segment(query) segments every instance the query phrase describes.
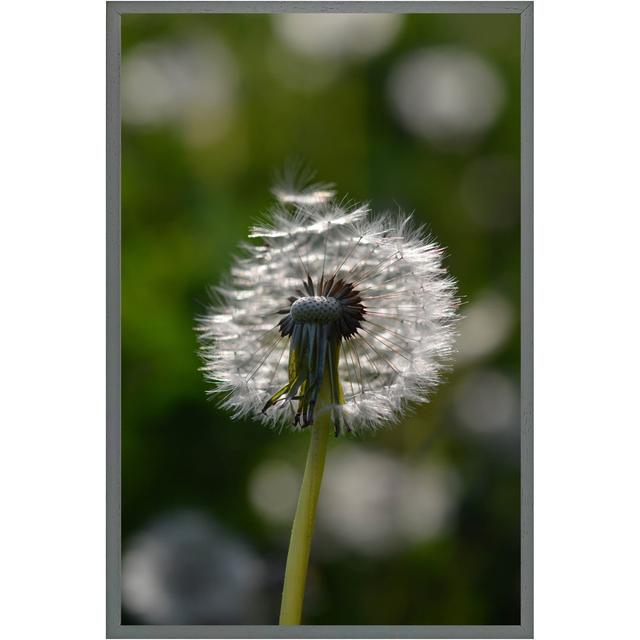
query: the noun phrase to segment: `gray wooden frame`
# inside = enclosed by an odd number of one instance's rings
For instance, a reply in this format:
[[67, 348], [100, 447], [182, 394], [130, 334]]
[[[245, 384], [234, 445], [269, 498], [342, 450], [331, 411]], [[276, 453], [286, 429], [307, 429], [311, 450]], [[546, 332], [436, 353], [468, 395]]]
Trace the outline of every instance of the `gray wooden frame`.
[[[533, 2], [410, 2], [396, 1], [330, 2], [310, 0], [301, 2], [244, 1], [174, 2], [106, 2], [107, 66], [107, 154], [106, 199], [107, 221], [107, 428], [106, 433], [107, 449], [107, 542], [106, 629], [108, 638], [488, 638], [533, 638]], [[120, 15], [130, 13], [278, 13], [282, 12], [314, 13], [327, 12], [446, 13], [518, 13], [521, 17], [521, 625], [515, 625], [351, 626], [309, 626], [289, 627], [273, 626], [121, 625], [120, 562], [121, 558], [120, 505], [121, 478], [120, 473], [120, 190]]]

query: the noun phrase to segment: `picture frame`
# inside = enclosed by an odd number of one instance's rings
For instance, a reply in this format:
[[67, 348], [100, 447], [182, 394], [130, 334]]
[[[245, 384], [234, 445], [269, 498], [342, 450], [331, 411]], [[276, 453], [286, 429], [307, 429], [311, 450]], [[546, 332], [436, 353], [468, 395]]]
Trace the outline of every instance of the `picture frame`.
[[[274, 638], [299, 637], [322, 638], [533, 638], [533, 2], [367, 2], [330, 2], [311, 0], [307, 2], [155, 2], [106, 2], [107, 88], [106, 121], [107, 149], [106, 231], [107, 253], [107, 422], [106, 445], [107, 469], [107, 537], [106, 632], [108, 638]], [[288, 13], [512, 13], [520, 15], [521, 43], [521, 114], [520, 118], [521, 146], [520, 266], [521, 278], [520, 325], [521, 329], [520, 378], [520, 462], [521, 476], [520, 499], [521, 535], [520, 625], [405, 625], [401, 626], [359, 625], [305, 625], [292, 627], [251, 625], [147, 625], [121, 624], [121, 420], [121, 359], [120, 346], [121, 324], [121, 138], [120, 75], [121, 21], [122, 15], [146, 13]]]

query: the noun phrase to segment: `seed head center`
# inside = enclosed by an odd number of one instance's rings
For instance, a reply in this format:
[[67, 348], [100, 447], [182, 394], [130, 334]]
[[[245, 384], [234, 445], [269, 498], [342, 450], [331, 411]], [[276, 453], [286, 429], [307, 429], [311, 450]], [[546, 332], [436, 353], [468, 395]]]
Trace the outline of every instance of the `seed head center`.
[[308, 323], [312, 322], [321, 323], [328, 323], [339, 319], [342, 312], [342, 306], [340, 302], [333, 297], [317, 296], [306, 296], [298, 299], [292, 304], [290, 310], [291, 318], [297, 323]]

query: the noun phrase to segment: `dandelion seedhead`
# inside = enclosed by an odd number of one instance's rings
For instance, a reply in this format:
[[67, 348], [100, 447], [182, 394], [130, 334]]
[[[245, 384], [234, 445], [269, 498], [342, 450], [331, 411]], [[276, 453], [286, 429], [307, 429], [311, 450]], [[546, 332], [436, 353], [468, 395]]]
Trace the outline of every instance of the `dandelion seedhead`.
[[258, 239], [260, 244], [242, 244], [243, 255], [235, 260], [228, 283], [215, 289], [218, 301], [199, 322], [205, 377], [215, 384], [212, 391], [223, 395], [222, 405], [238, 417], [252, 417], [271, 425], [300, 429], [310, 425], [319, 414], [330, 411], [336, 434], [375, 428], [398, 419], [410, 403], [427, 401], [453, 351], [457, 302], [454, 283], [442, 266], [442, 249], [404, 214], [372, 216], [367, 205], [351, 206], [335, 201], [333, 189], [325, 185], [315, 185], [302, 189], [279, 187], [273, 190], [279, 203], [270, 211], [264, 224], [252, 228], [248, 237]]

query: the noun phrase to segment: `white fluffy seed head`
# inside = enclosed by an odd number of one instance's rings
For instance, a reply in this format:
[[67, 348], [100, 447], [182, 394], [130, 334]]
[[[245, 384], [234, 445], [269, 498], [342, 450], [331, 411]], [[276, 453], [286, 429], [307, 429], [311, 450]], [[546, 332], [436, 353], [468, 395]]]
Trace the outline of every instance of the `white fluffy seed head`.
[[442, 265], [443, 250], [405, 215], [371, 215], [367, 205], [347, 207], [334, 200], [326, 185], [298, 192], [281, 188], [274, 191], [279, 202], [262, 225], [252, 228], [249, 235], [262, 243], [243, 245], [244, 255], [235, 260], [227, 284], [217, 287], [218, 301], [199, 322], [204, 374], [223, 399], [221, 404], [237, 417], [252, 417], [272, 426], [294, 426], [295, 407], [289, 402], [279, 402], [262, 412], [270, 397], [289, 381], [288, 358], [291, 335], [283, 335], [279, 330], [279, 313], [288, 312], [293, 322], [302, 327], [307, 323], [334, 322], [341, 312], [340, 303], [329, 296], [308, 295], [302, 284], [310, 277], [315, 283], [333, 276], [355, 286], [364, 307], [363, 321], [353, 336], [341, 340], [338, 372], [344, 397], [342, 404], [317, 407], [316, 415], [329, 410], [338, 411], [353, 432], [379, 427], [397, 420], [411, 403], [427, 402], [453, 355], [458, 303], [455, 284]]

